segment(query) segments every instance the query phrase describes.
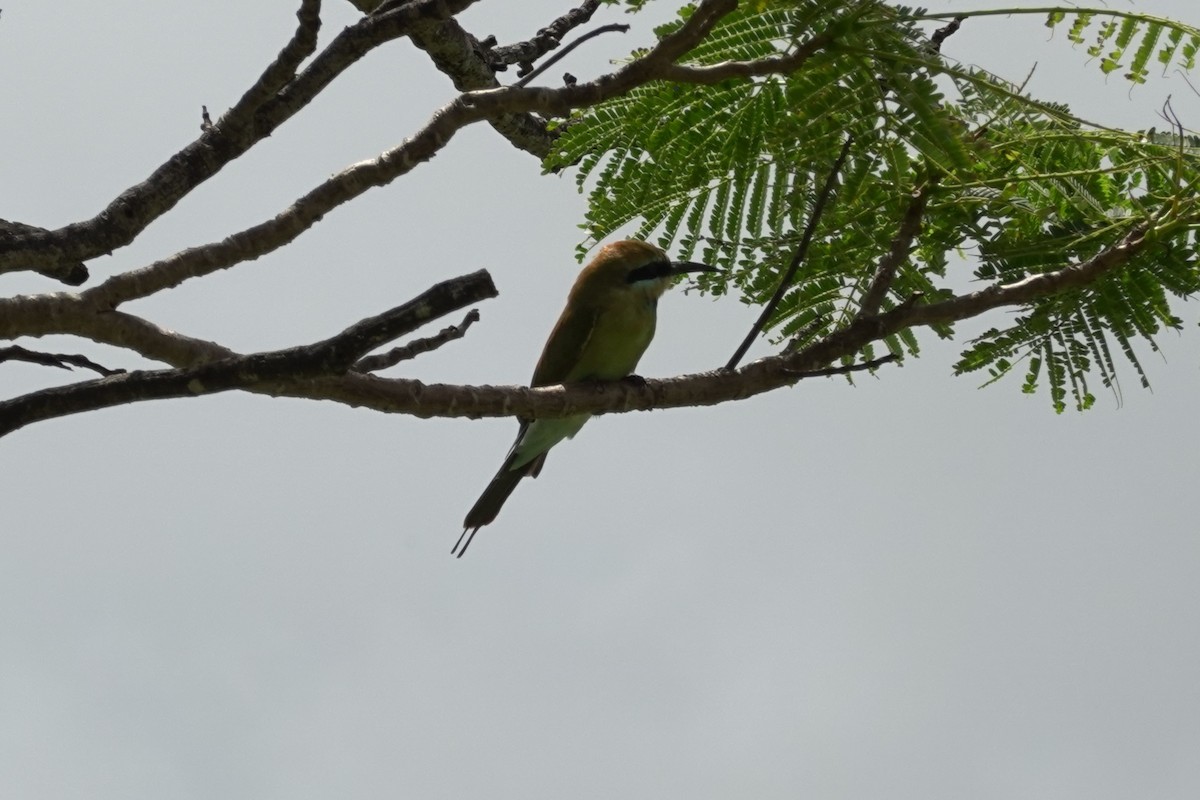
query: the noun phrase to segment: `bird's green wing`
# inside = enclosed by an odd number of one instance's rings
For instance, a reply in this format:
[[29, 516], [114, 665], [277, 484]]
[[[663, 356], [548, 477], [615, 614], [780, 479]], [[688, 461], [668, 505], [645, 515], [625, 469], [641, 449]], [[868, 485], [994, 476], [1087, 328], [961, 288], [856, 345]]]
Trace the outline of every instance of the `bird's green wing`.
[[569, 302], [557, 322], [548, 339], [535, 369], [531, 383], [533, 387], [554, 385], [586, 377], [572, 374], [596, 328], [600, 310], [593, 306]]

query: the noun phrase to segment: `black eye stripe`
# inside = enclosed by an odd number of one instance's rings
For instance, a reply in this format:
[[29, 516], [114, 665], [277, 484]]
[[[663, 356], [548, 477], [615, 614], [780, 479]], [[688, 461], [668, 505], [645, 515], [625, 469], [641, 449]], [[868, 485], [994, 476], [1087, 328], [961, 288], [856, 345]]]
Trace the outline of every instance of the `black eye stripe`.
[[632, 270], [627, 276], [626, 281], [631, 284], [641, 281], [659, 279], [670, 275], [673, 267], [669, 261], [655, 261]]

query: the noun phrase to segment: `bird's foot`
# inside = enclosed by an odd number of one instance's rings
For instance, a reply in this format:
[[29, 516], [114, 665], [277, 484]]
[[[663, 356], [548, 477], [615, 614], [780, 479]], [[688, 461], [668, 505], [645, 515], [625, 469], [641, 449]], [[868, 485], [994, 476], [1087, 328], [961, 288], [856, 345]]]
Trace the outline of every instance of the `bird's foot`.
[[622, 378], [620, 382], [631, 386], [635, 388], [645, 388], [647, 385], [647, 380], [642, 376], [634, 374], [630, 374]]

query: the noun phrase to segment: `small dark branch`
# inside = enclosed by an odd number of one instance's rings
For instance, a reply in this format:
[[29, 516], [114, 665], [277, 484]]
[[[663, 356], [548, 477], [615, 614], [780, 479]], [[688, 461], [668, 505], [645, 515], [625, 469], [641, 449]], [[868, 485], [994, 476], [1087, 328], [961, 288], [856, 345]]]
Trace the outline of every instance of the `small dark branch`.
[[828, 377], [862, 371], [871, 371], [885, 364], [898, 361], [900, 357], [894, 353], [863, 363], [813, 370], [784, 370], [799, 379], [818, 377]]
[[940, 53], [941, 47], [945, 40], [958, 31], [967, 16], [956, 16], [949, 23], [935, 31], [931, 38], [931, 50], [935, 53]]
[[467, 305], [497, 296], [498, 292], [487, 270], [480, 271], [438, 283], [407, 303], [376, 316], [358, 322], [334, 337], [305, 347], [292, 349], [293, 357], [312, 362], [316, 373], [341, 373], [351, 368], [354, 363], [373, 350], [411, 332], [433, 320]]
[[608, 24], [595, 29], [580, 36], [537, 68], [527, 72], [524, 77], [513, 84], [515, 86], [525, 86], [552, 66], [566, 57], [569, 53], [588, 40], [607, 32], [627, 32], [631, 27], [626, 24]]
[[0, 437], [35, 421], [146, 400], [196, 396], [275, 383], [290, 384], [344, 373], [367, 352], [412, 331], [434, 319], [498, 294], [489, 274], [482, 270], [437, 284], [409, 302], [376, 316], [356, 323], [334, 337], [304, 346], [221, 359], [188, 368], [130, 372], [91, 381], [37, 391], [0, 403]]
[[724, 368], [730, 370], [735, 369], [754, 341], [762, 332], [770, 320], [784, 295], [793, 282], [800, 265], [804, 259], [826, 205], [832, 193], [838, 176], [852, 146], [853, 138], [848, 136], [817, 197], [814, 207], [803, 234], [787, 270], [782, 277], [774, 294], [765, 306], [749, 332]]
[[389, 368], [403, 361], [412, 359], [419, 355], [436, 350], [448, 342], [462, 338], [471, 325], [479, 321], [480, 315], [478, 309], [471, 309], [459, 325], [446, 327], [434, 336], [416, 339], [406, 345], [394, 348], [386, 353], [369, 356], [360, 359], [352, 366], [352, 370], [365, 373], [378, 371]]
[[301, 5], [297, 12], [298, 26], [292, 38], [273, 61], [233, 107], [218, 119], [215, 127], [246, 125], [252, 122], [254, 112], [292, 81], [300, 64], [316, 50], [317, 38], [320, 27], [320, 0], [301, 0]]
[[881, 304], [890, 289], [898, 270], [907, 259], [912, 250], [914, 241], [919, 234], [931, 191], [936, 182], [936, 177], [928, 181], [912, 193], [898, 231], [891, 241], [889, 251], [881, 258], [871, 282], [861, 301], [857, 316], [862, 317], [870, 317], [878, 313]]
[[787, 74], [796, 71], [813, 55], [833, 43], [837, 39], [832, 32], [823, 32], [806, 41], [790, 53], [748, 61], [728, 61], [706, 66], [670, 64], [661, 69], [661, 79], [675, 82], [708, 85], [719, 83], [732, 78], [750, 78], [773, 74]]
[[121, 369], [110, 369], [94, 362], [81, 355], [55, 354], [32, 351], [16, 345], [0, 348], [0, 362], [9, 361], [19, 361], [64, 369], [75, 367], [90, 369], [102, 375], [106, 376], [125, 372]]
[[[298, 74], [277, 91], [265, 92], [267, 85], [284, 77], [283, 65], [303, 55], [305, 35], [294, 40], [231, 112], [225, 114], [213, 127], [159, 166], [148, 178], [126, 190], [92, 219], [55, 230], [0, 238], [0, 273], [21, 270], [56, 270], [68, 274], [74, 265], [128, 244], [152, 222], [174, 207], [181, 199], [278, 128], [307, 105], [337, 77], [375, 47], [408, 34], [414, 26], [426, 21], [444, 19], [467, 8], [478, 0], [410, 0], [390, 13], [366, 17], [343, 30]], [[307, 17], [302, 17], [301, 30], [307, 31]], [[314, 4], [307, 0], [301, 12]]]
[[212, 129], [213, 123], [206, 105], [202, 105], [202, 121], [200, 127], [201, 132], [206, 132]]
[[601, 4], [598, 0], [586, 0], [580, 6], [569, 11], [555, 20], [548, 26], [538, 31], [532, 39], [505, 46], [487, 48], [486, 52], [489, 63], [497, 71], [503, 71], [509, 64], [520, 64], [521, 68], [518, 74], [522, 76], [530, 72], [533, 63], [558, 46], [567, 33], [589, 21]]
[[[88, 279], [89, 273], [85, 264], [80, 261], [70, 261], [65, 260], [30, 266], [19, 263], [8, 265], [0, 263], [0, 273], [28, 269], [71, 286], [81, 285]], [[48, 237], [52, 235], [47, 229], [18, 222], [0, 219], [0, 253], [7, 247], [13, 247], [23, 242]]]

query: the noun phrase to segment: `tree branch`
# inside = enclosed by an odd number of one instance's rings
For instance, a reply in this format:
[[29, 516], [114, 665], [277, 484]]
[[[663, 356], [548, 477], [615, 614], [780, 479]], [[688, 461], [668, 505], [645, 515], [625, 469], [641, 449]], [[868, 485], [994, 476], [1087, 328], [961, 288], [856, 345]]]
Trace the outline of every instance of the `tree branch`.
[[[33, 271], [71, 286], [81, 285], [89, 278], [89, 271], [82, 261], [64, 260], [58, 262], [30, 267]], [[0, 253], [7, 247], [15, 247], [18, 243], [31, 237], [45, 236], [51, 234], [47, 229], [18, 222], [0, 219]], [[0, 272], [15, 271], [24, 267], [5, 268], [0, 265]]]
[[471, 326], [480, 320], [480, 315], [477, 309], [471, 309], [458, 326], [448, 326], [434, 336], [416, 339], [406, 345], [394, 348], [386, 353], [363, 357], [353, 365], [352, 369], [357, 372], [369, 373], [389, 368], [403, 361], [412, 359], [419, 355], [435, 350], [447, 343], [462, 338]]
[[84, 293], [87, 301], [103, 308], [114, 308], [121, 303], [179, 285], [189, 278], [199, 277], [259, 257], [294, 240], [333, 209], [378, 186], [384, 186], [429, 160], [465, 126], [506, 114], [536, 111], [561, 115], [574, 108], [590, 106], [622, 94], [639, 85], [658, 79], [661, 73], [704, 38], [721, 17], [736, 8], [736, 0], [703, 0], [686, 23], [662, 40], [644, 56], [615, 71], [588, 82], [566, 87], [510, 87], [465, 93], [437, 111], [431, 120], [403, 143], [376, 158], [353, 165], [310, 191], [274, 218], [210, 244], [186, 250], [141, 269], [116, 275]]
[[896, 354], [888, 354], [888, 355], [866, 362], [849, 365], [799, 372], [794, 373], [798, 378], [829, 377], [863, 371], [872, 371], [885, 364], [899, 361], [900, 357]]
[[751, 61], [728, 61], [706, 66], [699, 66], [671, 64], [664, 67], [659, 76], [664, 80], [681, 83], [711, 85], [733, 78], [746, 78], [759, 77], [771, 74], [788, 74], [797, 70], [813, 55], [833, 43], [837, 37], [831, 32], [823, 32], [807, 40], [791, 53], [766, 57]]
[[478, 0], [414, 0], [387, 14], [367, 17], [342, 31], [302, 72], [276, 92], [274, 88], [286, 75], [288, 65], [303, 58], [311, 32], [313, 3], [303, 0], [298, 31], [276, 60], [237, 104], [199, 138], [169, 158], [142, 182], [126, 190], [92, 219], [55, 230], [26, 232], [10, 237], [0, 237], [0, 273], [22, 270], [48, 271], [69, 270], [74, 262], [86, 261], [128, 244], [150, 224], [176, 205], [183, 197], [266, 137], [315, 98], [336, 77], [372, 49], [388, 41], [407, 35], [414, 25], [428, 19], [444, 19], [467, 8]]
[[36, 421], [144, 400], [194, 396], [276, 383], [297, 384], [318, 376], [344, 374], [355, 362], [372, 349], [413, 331], [431, 320], [498, 294], [489, 274], [482, 270], [437, 284], [409, 302], [354, 324], [333, 337], [305, 346], [248, 355], [238, 355], [187, 368], [123, 373], [93, 381], [42, 390], [0, 403], [0, 436]]
[[55, 354], [32, 351], [17, 345], [12, 345], [5, 347], [0, 347], [0, 362], [9, 361], [20, 361], [69, 370], [73, 367], [87, 368], [106, 376], [125, 372], [121, 369], [110, 369], [96, 363], [81, 355]]
[[735, 370], [720, 370], [637, 384], [626, 382], [533, 388], [518, 386], [456, 386], [386, 378], [352, 372], [334, 376], [322, 375], [329, 363], [320, 356], [285, 356], [302, 348], [224, 360], [190, 369], [132, 373], [38, 392], [0, 403], [0, 436], [35, 421], [141, 400], [243, 389], [264, 394], [336, 401], [351, 406], [423, 417], [502, 417], [542, 418], [716, 404], [746, 398], [796, 383], [803, 377], [826, 374], [830, 363], [856, 355], [868, 344], [911, 327], [953, 323], [1002, 306], [1023, 305], [1065, 291], [1082, 288], [1124, 266], [1146, 246], [1150, 223], [1144, 223], [1092, 259], [1005, 285], [999, 285], [927, 305], [905, 304], [876, 317], [863, 317], [798, 351], [764, 358]]
[[525, 76], [533, 70], [533, 63], [560, 45], [562, 39], [572, 30], [588, 22], [600, 6], [600, 0], [586, 0], [577, 7], [560, 16], [546, 27], [539, 30], [532, 39], [508, 45], [488, 48], [486, 52], [490, 65], [497, 71], [503, 71], [509, 64], [520, 64], [518, 76]]
[[[449, 77], [457, 90], [462, 91], [496, 88], [500, 86], [486, 53], [486, 47], [451, 17], [443, 20], [422, 21], [413, 25], [408, 37], [413, 44], [428, 54], [435, 67]], [[555, 137], [547, 129], [546, 121], [536, 114], [522, 113], [501, 115], [489, 121], [493, 128], [517, 148], [542, 159], [549, 153]], [[370, 13], [380, 5], [379, 0], [349, 0], [353, 5], [364, 13]]]
[[302, 0], [300, 9], [296, 13], [299, 23], [292, 38], [239, 101], [217, 121], [216, 125], [232, 127], [251, 119], [254, 112], [295, 78], [298, 66], [316, 50], [317, 38], [320, 27], [320, 0]]
[[580, 36], [537, 68], [529, 70], [521, 79], [512, 85], [517, 86], [525, 86], [564, 58], [575, 49], [590, 39], [608, 32], [628, 32], [630, 26], [626, 24], [610, 24], [599, 27]]
[[735, 352], [726, 365], [725, 369], [734, 369], [744, 356], [753, 342], [763, 331], [773, 315], [780, 301], [792, 283], [800, 265], [806, 256], [817, 226], [832, 192], [837, 178], [852, 146], [853, 138], [848, 136], [828, 174], [818, 195], [802, 236], [787, 270], [781, 277], [776, 290]]
[[912, 249], [914, 241], [920, 231], [931, 190], [936, 183], [936, 178], [931, 178], [913, 193], [901, 221], [899, 229], [891, 241], [889, 251], [881, 259], [871, 282], [863, 296], [857, 314], [863, 317], [873, 316], [878, 313], [881, 304], [892, 284], [899, 268], [907, 259]]

